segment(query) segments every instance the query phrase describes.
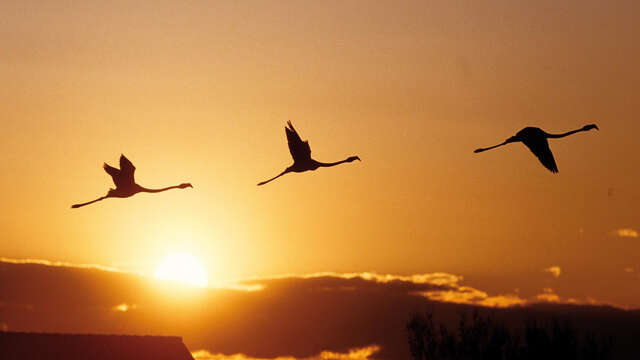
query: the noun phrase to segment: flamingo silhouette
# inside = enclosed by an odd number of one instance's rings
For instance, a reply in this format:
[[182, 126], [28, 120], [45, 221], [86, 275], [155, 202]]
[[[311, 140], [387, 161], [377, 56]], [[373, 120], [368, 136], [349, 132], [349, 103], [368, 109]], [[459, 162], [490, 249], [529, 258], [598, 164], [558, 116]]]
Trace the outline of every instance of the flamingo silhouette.
[[158, 189], [151, 189], [145, 188], [135, 183], [134, 176], [135, 168], [131, 161], [121, 154], [119, 161], [120, 165], [120, 169], [117, 169], [104, 162], [103, 169], [111, 176], [116, 187], [116, 189], [110, 189], [106, 195], [94, 200], [85, 203], [75, 204], [70, 207], [74, 208], [78, 208], [104, 199], [113, 197], [122, 198], [126, 198], [134, 195], [140, 192], [156, 193], [177, 188], [183, 189], [189, 187], [194, 187], [189, 183], [183, 183], [179, 185]]
[[553, 154], [550, 149], [547, 139], [561, 138], [583, 131], [588, 131], [592, 129], [600, 130], [596, 124], [590, 124], [578, 129], [561, 134], [550, 134], [537, 127], [527, 127], [519, 131], [516, 135], [509, 138], [500, 144], [486, 148], [480, 148], [475, 150], [474, 153], [477, 153], [489, 150], [514, 142], [521, 142], [528, 147], [531, 152], [537, 157], [544, 167], [545, 167], [553, 173], [557, 173], [558, 169]]
[[289, 172], [302, 172], [311, 170], [315, 170], [319, 167], [329, 167], [356, 160], [360, 160], [359, 156], [351, 156], [344, 160], [331, 163], [325, 163], [319, 162], [311, 158], [311, 150], [308, 141], [303, 141], [289, 120], [285, 129], [290, 152], [294, 161], [294, 164], [288, 167], [280, 174], [268, 180], [257, 183], [258, 186], [263, 185]]

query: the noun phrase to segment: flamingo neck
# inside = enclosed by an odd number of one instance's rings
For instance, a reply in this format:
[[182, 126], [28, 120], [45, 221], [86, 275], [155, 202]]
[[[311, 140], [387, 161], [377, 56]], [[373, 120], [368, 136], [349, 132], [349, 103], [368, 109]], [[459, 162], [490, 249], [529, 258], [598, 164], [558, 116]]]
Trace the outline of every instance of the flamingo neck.
[[492, 146], [485, 148], [480, 148], [473, 151], [476, 153], [478, 153], [494, 149], [508, 144], [514, 142], [521, 141], [515, 137], [511, 137], [502, 143]]
[[554, 134], [546, 133], [546, 136], [549, 138], [562, 138], [579, 132], [586, 131], [584, 128], [580, 128], [582, 129], [578, 129], [566, 132], [567, 133], [558, 134]]
[[316, 161], [317, 165], [320, 167], [329, 167], [338, 165], [344, 163], [349, 162], [349, 159], [343, 159], [345, 160], [337, 161], [338, 162], [325, 163]]
[[157, 189], [151, 189], [140, 186], [140, 188], [139, 186], [140, 192], [155, 193], [161, 192], [172, 189], [181, 188], [177, 185], [175, 186], [171, 186], [163, 188]]

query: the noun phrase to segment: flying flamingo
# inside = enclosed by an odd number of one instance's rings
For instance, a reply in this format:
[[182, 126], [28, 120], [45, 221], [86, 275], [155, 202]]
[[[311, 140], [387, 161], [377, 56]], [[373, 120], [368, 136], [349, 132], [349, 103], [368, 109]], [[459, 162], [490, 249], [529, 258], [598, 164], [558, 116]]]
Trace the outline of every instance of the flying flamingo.
[[189, 187], [194, 187], [189, 183], [183, 183], [179, 185], [158, 189], [151, 189], [145, 188], [135, 183], [134, 176], [135, 168], [131, 161], [121, 154], [119, 162], [120, 162], [120, 169], [117, 169], [104, 162], [103, 169], [111, 176], [116, 187], [116, 189], [110, 189], [106, 195], [92, 201], [84, 203], [71, 205], [72, 208], [78, 208], [104, 199], [113, 197], [122, 198], [126, 198], [134, 195], [140, 192], [156, 193], [176, 188], [183, 189]]
[[550, 138], [561, 138], [583, 131], [588, 131], [592, 129], [600, 130], [595, 124], [589, 124], [579, 129], [566, 132], [562, 134], [550, 134], [537, 127], [527, 127], [519, 131], [516, 135], [509, 138], [500, 144], [486, 148], [480, 148], [475, 150], [474, 153], [477, 153], [492, 149], [514, 142], [521, 142], [528, 147], [531, 152], [537, 157], [544, 167], [545, 167], [553, 173], [557, 173], [558, 169], [554, 158], [549, 146], [547, 139]]
[[263, 185], [289, 172], [302, 172], [311, 170], [315, 170], [319, 167], [329, 167], [356, 160], [360, 160], [359, 156], [353, 156], [341, 161], [330, 163], [325, 163], [319, 162], [311, 158], [311, 150], [308, 141], [302, 141], [299, 135], [292, 125], [290, 121], [288, 121], [285, 130], [288, 142], [288, 146], [294, 162], [294, 164], [288, 167], [280, 174], [268, 180], [258, 183], [258, 186]]

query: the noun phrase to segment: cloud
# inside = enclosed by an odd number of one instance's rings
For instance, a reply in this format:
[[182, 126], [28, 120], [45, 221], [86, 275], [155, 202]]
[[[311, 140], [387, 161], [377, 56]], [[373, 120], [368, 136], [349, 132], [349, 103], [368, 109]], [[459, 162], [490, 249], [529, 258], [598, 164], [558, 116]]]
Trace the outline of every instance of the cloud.
[[526, 302], [531, 305], [537, 303], [569, 304], [574, 305], [579, 305], [583, 306], [587, 305], [600, 306], [609, 306], [624, 309], [628, 309], [624, 306], [623, 306], [609, 302], [596, 299], [596, 298], [589, 296], [582, 298], [564, 298], [559, 295], [551, 288], [543, 288], [543, 292], [537, 295], [532, 299]]
[[[212, 287], [220, 289], [229, 289], [243, 291], [259, 291], [264, 289], [265, 285], [261, 281], [268, 282], [281, 279], [303, 279], [326, 278], [333, 278], [350, 280], [353, 279], [360, 279], [382, 284], [386, 284], [396, 282], [401, 283], [401, 282], [417, 284], [444, 285], [455, 284], [464, 279], [462, 276], [441, 272], [430, 273], [426, 274], [416, 274], [407, 276], [387, 274], [380, 274], [373, 272], [346, 273], [328, 272], [318, 272], [307, 274], [286, 274], [264, 277], [249, 278], [234, 282], [226, 283]], [[0, 262], [15, 264], [32, 264], [56, 267], [61, 267], [83, 269], [91, 269], [140, 275], [139, 273], [131, 272], [116, 268], [95, 264], [79, 264], [57, 261], [52, 261], [41, 259], [17, 259], [0, 257]]]
[[[493, 293], [465, 284], [462, 276], [445, 273], [435, 273], [404, 276], [369, 272], [357, 273], [321, 273], [250, 279], [236, 283], [240, 287], [196, 288], [159, 282], [136, 274], [100, 270], [93, 267], [52, 265], [48, 261], [22, 261], [0, 262], [0, 322], [15, 331], [87, 333], [114, 333], [138, 335], [180, 335], [189, 349], [204, 349], [209, 353], [198, 353], [201, 358], [243, 360], [247, 359], [346, 360], [375, 358], [381, 360], [410, 358], [406, 338], [405, 323], [414, 312], [432, 311], [455, 326], [460, 313], [469, 312], [474, 308], [509, 318], [540, 313], [562, 316], [582, 301], [571, 299], [564, 300], [552, 290], [545, 290], [539, 297], [522, 298], [517, 295]], [[607, 314], [613, 313], [622, 323], [635, 321], [625, 310], [607, 308]], [[587, 308], [578, 316], [589, 317], [604, 310]], [[538, 309], [540, 302], [545, 302], [545, 313]], [[597, 304], [595, 300], [588, 298], [581, 302]]]
[[454, 288], [447, 290], [436, 290], [423, 292], [422, 295], [432, 300], [462, 304], [476, 305], [488, 307], [496, 307], [500, 308], [518, 305], [523, 305], [527, 303], [527, 301], [513, 294], [499, 295], [489, 296], [486, 292], [467, 286], [460, 286], [456, 284], [450, 284]]
[[[549, 288], [543, 288], [543, 293], [536, 295], [535, 299], [548, 302], [558, 302], [560, 301], [560, 297], [556, 294], [554, 293], [553, 289]], [[569, 302], [574, 302], [575, 300], [571, 298]]]
[[464, 277], [456, 275], [442, 272], [438, 272], [425, 274], [418, 274], [406, 276], [387, 274], [380, 274], [373, 272], [347, 273], [327, 272], [316, 272], [318, 273], [305, 274], [301, 275], [297, 274], [287, 274], [268, 277], [251, 278], [240, 281], [238, 285], [234, 285], [241, 287], [248, 284], [257, 285], [262, 281], [268, 281], [284, 279], [307, 279], [328, 278], [343, 279], [347, 280], [358, 279], [372, 282], [380, 284], [399, 283], [427, 284], [444, 286], [458, 283]]
[[[351, 273], [321, 272], [303, 275], [296, 275], [292, 274], [241, 281], [237, 286], [260, 286], [261, 290], [269, 286], [276, 286], [277, 281], [285, 281], [289, 286], [294, 278], [305, 282], [305, 287], [314, 289], [318, 291], [359, 291], [376, 288], [380, 285], [387, 285], [383, 288], [396, 288], [405, 290], [409, 294], [416, 294], [435, 301], [484, 306], [489, 307], [506, 307], [526, 304], [527, 300], [521, 298], [514, 294], [504, 294], [490, 295], [483, 291], [468, 286], [464, 286], [459, 283], [465, 278], [459, 275], [441, 272], [406, 276], [387, 274], [380, 274], [373, 272]], [[319, 286], [312, 286], [315, 282]]]
[[550, 266], [552, 267], [545, 268], [544, 271], [547, 272], [551, 273], [555, 278], [558, 278], [561, 274], [562, 271], [561, 270], [560, 266]]
[[216, 288], [223, 289], [228, 289], [248, 292], [259, 291], [264, 290], [265, 286], [262, 284], [252, 284], [234, 283], [231, 283], [223, 285], [219, 286], [216, 286]]
[[49, 266], [62, 267], [66, 267], [84, 269], [93, 269], [105, 271], [116, 272], [120, 272], [124, 273], [125, 271], [112, 267], [105, 266], [96, 264], [76, 264], [65, 262], [44, 260], [42, 259], [17, 259], [2, 257], [0, 257], [0, 262], [15, 264], [33, 264]]
[[528, 302], [516, 295], [512, 294], [505, 295], [489, 296], [477, 303], [479, 305], [489, 307], [496, 307], [501, 308], [514, 306], [519, 305], [526, 305]]
[[348, 353], [339, 353], [328, 351], [324, 351], [318, 356], [309, 360], [366, 360], [370, 359], [372, 355], [380, 351], [380, 347], [377, 345], [372, 345], [367, 347], [355, 349], [350, 349]]
[[624, 271], [628, 273], [632, 273], [636, 270], [632, 267], [627, 267], [623, 269], [625, 270]]
[[623, 228], [612, 231], [612, 235], [615, 236], [621, 237], [638, 238], [638, 231], [635, 230], [630, 228]]
[[121, 312], [125, 312], [133, 310], [137, 308], [137, 306], [136, 304], [132, 304], [122, 303], [121, 304], [114, 306], [111, 309], [114, 311]]
[[311, 357], [301, 358], [290, 357], [260, 358], [250, 357], [243, 354], [223, 355], [225, 354], [214, 354], [206, 350], [200, 350], [191, 353], [195, 360], [373, 360], [371, 356], [380, 351], [380, 346], [376, 345], [371, 345], [366, 347], [351, 349], [344, 353], [328, 351], [323, 351], [319, 354]]
[[191, 354], [195, 360], [296, 360], [296, 358], [290, 357], [281, 357], [266, 359], [268, 358], [260, 358], [250, 357], [246, 355], [242, 354], [225, 355], [219, 353], [213, 354], [206, 350], [199, 350], [191, 353]]
[[[576, 299], [563, 299], [549, 288], [543, 289], [543, 293], [538, 294], [531, 298], [523, 298], [516, 294], [497, 294], [491, 295], [484, 291], [468, 286], [459, 283], [464, 280], [463, 276], [440, 272], [434, 273], [405, 276], [386, 274], [379, 274], [374, 272], [352, 273], [319, 272], [310, 274], [300, 275], [292, 274], [253, 279], [240, 282], [236, 287], [251, 286], [259, 286], [261, 291], [268, 286], [277, 286], [278, 281], [283, 281], [289, 286], [293, 285], [292, 280], [296, 279], [304, 282], [306, 289], [313, 289], [317, 291], [362, 291], [367, 288], [381, 284], [406, 290], [408, 294], [417, 294], [430, 300], [449, 303], [472, 305], [487, 307], [504, 308], [515, 306], [524, 306], [544, 302], [570, 304], [603, 304], [620, 307], [619, 305], [597, 301], [592, 298]], [[552, 266], [543, 270], [550, 273], [556, 278], [560, 276], [562, 271], [560, 266]], [[353, 282], [349, 285], [345, 285], [345, 280]], [[422, 290], [425, 286], [428, 290]]]
[[[458, 291], [461, 276], [445, 273], [434, 273], [403, 276], [370, 272], [352, 273], [327, 272], [302, 275], [287, 275], [245, 280], [223, 287], [189, 291], [132, 273], [101, 271], [92, 266], [66, 266], [47, 261], [13, 260], [0, 262], [0, 281], [3, 285], [0, 303], [11, 304], [11, 311], [0, 311], [0, 321], [19, 331], [91, 333], [114, 333], [168, 335], [180, 335], [189, 349], [206, 349], [212, 354], [245, 354], [245, 358], [268, 359], [289, 356], [295, 359], [367, 359], [372, 354], [378, 359], [409, 358], [404, 329], [405, 322], [411, 312], [424, 309], [432, 300], [419, 294], [426, 291]], [[378, 344], [375, 353], [369, 353], [371, 344]], [[29, 310], [18, 305], [29, 304]]]

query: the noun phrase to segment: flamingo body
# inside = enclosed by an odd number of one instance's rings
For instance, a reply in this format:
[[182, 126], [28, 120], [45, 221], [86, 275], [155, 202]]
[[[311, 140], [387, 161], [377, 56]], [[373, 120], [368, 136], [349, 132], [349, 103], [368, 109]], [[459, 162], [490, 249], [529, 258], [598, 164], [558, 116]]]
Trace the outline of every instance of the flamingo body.
[[527, 147], [538, 159], [543, 166], [553, 173], [557, 173], [558, 171], [557, 165], [547, 139], [548, 134], [541, 129], [536, 127], [526, 127], [515, 134], [515, 137]]
[[596, 124], [590, 124], [578, 129], [561, 134], [554, 134], [548, 133], [541, 129], [536, 127], [526, 127], [518, 132], [513, 136], [509, 138], [500, 144], [486, 148], [480, 148], [473, 151], [476, 153], [483, 152], [489, 150], [514, 142], [522, 142], [538, 159], [543, 166], [553, 173], [558, 173], [558, 168], [554, 156], [549, 146], [548, 139], [551, 138], [560, 138], [568, 136], [578, 132], [587, 131], [594, 129], [599, 130]]
[[287, 167], [282, 173], [268, 180], [258, 183], [258, 186], [263, 185], [289, 172], [295, 172], [299, 173], [307, 171], [312, 171], [317, 169], [320, 167], [329, 167], [356, 160], [360, 160], [359, 156], [353, 156], [341, 161], [330, 163], [325, 163], [319, 162], [311, 158], [311, 150], [308, 141], [303, 141], [289, 120], [285, 129], [289, 150], [294, 162], [291, 166]]
[[103, 169], [111, 176], [116, 188], [109, 189], [106, 195], [95, 200], [84, 203], [72, 205], [72, 208], [78, 208], [108, 198], [125, 198], [130, 197], [140, 192], [155, 193], [177, 188], [183, 189], [189, 187], [194, 187], [189, 183], [183, 183], [179, 185], [158, 189], [149, 189], [141, 186], [135, 182], [134, 176], [136, 167], [122, 153], [119, 160], [120, 168], [118, 169], [105, 163], [103, 165]]

